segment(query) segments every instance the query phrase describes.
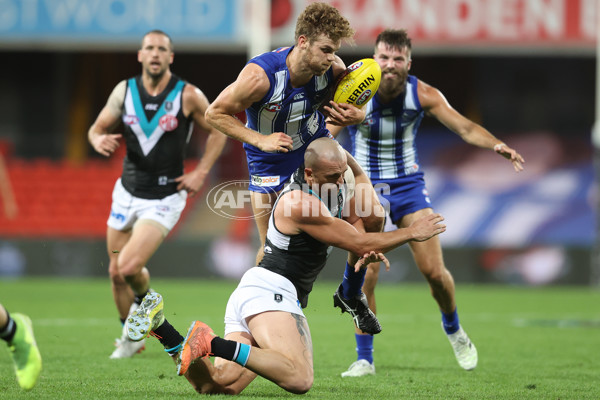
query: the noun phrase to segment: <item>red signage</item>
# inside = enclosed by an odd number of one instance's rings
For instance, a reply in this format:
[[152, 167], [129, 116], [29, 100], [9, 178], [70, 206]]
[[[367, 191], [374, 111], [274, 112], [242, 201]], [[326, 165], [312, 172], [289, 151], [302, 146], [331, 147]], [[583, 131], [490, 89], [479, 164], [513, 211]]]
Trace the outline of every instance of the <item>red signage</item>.
[[[598, 17], [596, 11], [598, 0], [321, 0], [335, 6], [350, 22], [356, 32], [355, 39], [359, 46], [372, 46], [378, 33], [386, 28], [407, 29], [416, 48], [452, 46], [492, 46], [564, 48], [573, 47], [594, 50]], [[298, 15], [306, 5], [310, 4], [314, 0], [279, 0], [273, 2], [273, 13], [279, 16], [278, 7], [293, 5], [293, 13], [286, 13], [288, 19], [285, 24], [280, 23], [273, 29], [288, 29], [289, 25], [293, 26]]]

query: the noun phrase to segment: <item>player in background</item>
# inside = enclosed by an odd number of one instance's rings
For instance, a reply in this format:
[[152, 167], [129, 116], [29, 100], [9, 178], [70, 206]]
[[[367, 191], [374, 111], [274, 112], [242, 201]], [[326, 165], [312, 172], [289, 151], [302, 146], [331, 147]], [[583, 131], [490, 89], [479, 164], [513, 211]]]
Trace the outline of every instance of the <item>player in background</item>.
[[[227, 135], [243, 142], [247, 157], [250, 181], [251, 202], [261, 243], [256, 260], [257, 264], [262, 259], [270, 212], [276, 198], [294, 171], [301, 165], [306, 148], [313, 140], [323, 137], [331, 137], [326, 127], [326, 117], [319, 109], [329, 97], [336, 80], [347, 67], [336, 54], [343, 40], [352, 40], [354, 32], [349, 23], [336, 8], [324, 3], [312, 3], [304, 9], [297, 19], [294, 46], [281, 48], [258, 56], [250, 60], [233, 83], [223, 90], [207, 110], [206, 117], [209, 123]], [[350, 314], [371, 333], [378, 333], [381, 329], [375, 316], [368, 308], [361, 286], [365, 268], [356, 274], [353, 267], [357, 261], [353, 254], [349, 254], [344, 283], [336, 293], [335, 304]], [[323, 106], [331, 123], [343, 126], [362, 122], [365, 113], [354, 105], [331, 103]], [[364, 218], [364, 229], [369, 232], [380, 232], [383, 226], [383, 214], [374, 211]], [[368, 207], [376, 208], [381, 207], [374, 192], [365, 191], [357, 194]], [[368, 178], [360, 172], [360, 167], [350, 156], [349, 165], [357, 178], [356, 184], [370, 186]], [[245, 110], [248, 122], [246, 127], [234, 115]]]
[[[155, 29], [144, 36], [137, 56], [142, 68], [141, 75], [119, 82], [88, 132], [89, 142], [98, 153], [108, 157], [117, 149], [121, 136], [125, 139], [127, 151], [124, 161], [122, 175], [116, 182], [112, 196], [112, 205], [107, 224], [107, 249], [110, 260], [109, 272], [114, 300], [122, 323], [150, 289], [149, 273], [146, 264], [178, 220], [185, 206], [188, 194], [193, 195], [200, 190], [211, 168], [221, 153], [227, 137], [207, 124], [204, 115], [209, 103], [205, 95], [197, 88], [173, 74], [170, 69], [174, 57], [172, 41], [166, 33]], [[192, 132], [194, 122], [208, 132], [205, 153], [193, 171], [184, 174], [185, 149]], [[144, 342], [130, 342], [124, 329], [116, 343], [117, 347], [110, 358], [130, 357], [143, 349]], [[123, 123], [123, 134], [111, 133], [119, 122]]]
[[[140, 340], [150, 333], [159, 339], [178, 365], [178, 375], [184, 375], [198, 392], [210, 394], [239, 394], [258, 374], [270, 380], [287, 391], [298, 394], [307, 392], [313, 385], [313, 347], [307, 320], [301, 308], [306, 307], [313, 284], [326, 262], [330, 246], [336, 246], [358, 255], [357, 270], [367, 261], [386, 260], [382, 254], [408, 241], [425, 240], [444, 231], [443, 218], [436, 213], [417, 220], [409, 227], [386, 233], [361, 233], [352, 224], [362, 224], [362, 220], [353, 212], [356, 208], [344, 179], [348, 169], [346, 153], [336, 141], [321, 137], [310, 144], [304, 156], [304, 168], [300, 168], [276, 200], [269, 222], [264, 256], [259, 265], [248, 270], [229, 299], [226, 310], [224, 338], [215, 336], [210, 327], [199, 321], [192, 323], [185, 340], [168, 322], [164, 316], [162, 296], [154, 292], [147, 295], [139, 309], [134, 312], [126, 324], [131, 337]], [[208, 355], [216, 357], [214, 365], [207, 359]]]
[[28, 390], [32, 389], [36, 383], [42, 368], [42, 359], [34, 337], [32, 323], [29, 317], [19, 313], [10, 314], [1, 303], [0, 305], [0, 338], [6, 342], [10, 353], [12, 357], [18, 383], [23, 389]]
[[0, 151], [0, 196], [2, 200], [4, 208], [4, 212], [8, 220], [16, 217], [18, 210], [11, 184], [10, 183], [8, 172], [4, 158]]
[[[381, 192], [382, 202], [389, 204], [391, 221], [399, 228], [407, 227], [417, 219], [434, 212], [425, 187], [423, 172], [419, 168], [415, 137], [422, 119], [426, 115], [433, 117], [470, 144], [491, 150], [510, 161], [517, 172], [522, 170], [523, 157], [479, 125], [466, 118], [452, 108], [439, 90], [409, 74], [411, 63], [411, 40], [405, 30], [385, 30], [376, 38], [374, 58], [382, 69], [382, 79], [376, 95], [365, 107], [366, 117], [362, 123], [348, 128], [352, 142], [352, 153], [365, 170], [374, 185], [385, 184], [390, 190]], [[467, 371], [476, 367], [478, 358], [476, 349], [460, 325], [455, 298], [455, 287], [452, 275], [445, 267], [439, 237], [434, 237], [426, 241], [409, 243], [415, 262], [429, 284], [433, 296], [441, 312], [443, 328], [452, 346], [459, 365]], [[376, 373], [373, 361], [373, 337], [357, 329], [356, 338], [358, 358], [342, 376], [347, 377], [362, 376]], [[379, 272], [379, 263], [369, 265], [362, 290], [367, 296], [370, 309], [376, 311], [376, 305], [374, 292]], [[333, 135], [337, 135], [342, 128], [330, 126]]]

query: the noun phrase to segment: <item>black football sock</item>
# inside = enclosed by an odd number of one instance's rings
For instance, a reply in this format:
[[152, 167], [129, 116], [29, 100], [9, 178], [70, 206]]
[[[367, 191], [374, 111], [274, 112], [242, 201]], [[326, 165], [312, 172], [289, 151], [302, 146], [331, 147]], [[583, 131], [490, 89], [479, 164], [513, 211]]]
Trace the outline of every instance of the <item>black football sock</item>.
[[8, 320], [6, 325], [4, 327], [0, 327], [0, 338], [4, 340], [9, 343], [11, 342], [15, 334], [16, 330], [16, 324], [12, 318], [11, 318], [9, 313], [6, 311]]
[[185, 338], [166, 320], [157, 328], [153, 331], [153, 335], [157, 338], [164, 347], [166, 352], [170, 355], [174, 355], [178, 353], [181, 349], [181, 345]]
[[148, 290], [142, 294], [135, 294], [134, 301], [137, 305], [140, 305], [142, 302], [144, 297], [148, 294], [149, 290]]
[[216, 356], [233, 361], [243, 366], [245, 366], [248, 360], [250, 354], [251, 346], [246, 344], [241, 343], [234, 341], [223, 339], [219, 337], [214, 337], [211, 342], [211, 353]]

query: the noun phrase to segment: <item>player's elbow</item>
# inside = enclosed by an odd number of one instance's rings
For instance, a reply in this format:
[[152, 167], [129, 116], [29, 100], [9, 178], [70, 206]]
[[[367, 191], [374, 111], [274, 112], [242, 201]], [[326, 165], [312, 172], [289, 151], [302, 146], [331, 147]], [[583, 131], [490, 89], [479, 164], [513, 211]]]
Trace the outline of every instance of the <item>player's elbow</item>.
[[214, 103], [207, 108], [207, 109], [204, 116], [207, 123], [211, 125], [212, 127], [217, 128], [219, 127], [216, 125], [218, 117], [217, 116], [218, 114], [215, 109]]

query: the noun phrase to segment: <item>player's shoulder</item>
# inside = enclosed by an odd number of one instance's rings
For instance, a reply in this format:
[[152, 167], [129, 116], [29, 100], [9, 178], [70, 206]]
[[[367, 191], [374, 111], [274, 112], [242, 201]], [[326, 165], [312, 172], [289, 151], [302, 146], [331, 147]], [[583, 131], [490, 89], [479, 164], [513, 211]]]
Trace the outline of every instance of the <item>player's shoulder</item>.
[[267, 72], [276, 71], [287, 67], [286, 63], [286, 59], [292, 47], [282, 47], [272, 51], [260, 54], [254, 57], [248, 61], [247, 65], [255, 64], [259, 66]]
[[439, 101], [443, 101], [443, 96], [440, 90], [428, 83], [413, 76], [414, 80], [412, 84], [416, 89], [420, 103], [424, 107], [431, 105]]

